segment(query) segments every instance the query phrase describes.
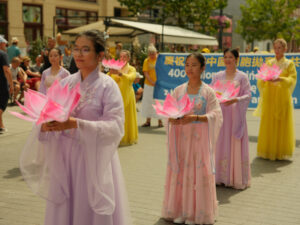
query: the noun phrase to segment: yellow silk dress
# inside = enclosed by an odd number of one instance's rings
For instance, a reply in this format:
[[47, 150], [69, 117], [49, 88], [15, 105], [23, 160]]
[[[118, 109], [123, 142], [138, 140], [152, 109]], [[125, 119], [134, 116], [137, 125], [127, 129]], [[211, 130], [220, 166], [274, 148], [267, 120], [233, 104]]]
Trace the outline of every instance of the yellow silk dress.
[[120, 91], [122, 95], [124, 106], [125, 118], [124, 131], [124, 135], [120, 143], [121, 146], [134, 144], [137, 143], [138, 137], [137, 115], [136, 110], [136, 103], [134, 91], [132, 85], [136, 77], [136, 70], [132, 65], [131, 67], [128, 63], [119, 71], [123, 74], [121, 76], [114, 74], [107, 73], [115, 80], [115, 81], [118, 85], [120, 89]]
[[294, 122], [293, 113], [293, 107], [292, 96], [297, 80], [297, 74], [295, 66], [293, 62], [284, 57], [277, 61], [276, 58], [267, 61], [267, 65], [271, 66], [275, 64], [280, 67], [282, 71], [280, 75], [280, 81], [276, 82], [258, 80], [257, 85], [260, 93], [260, 97], [258, 106], [254, 113], [254, 115], [261, 117], [257, 148], [257, 155], [263, 158], [273, 160], [281, 160], [289, 158], [292, 156], [295, 146]]

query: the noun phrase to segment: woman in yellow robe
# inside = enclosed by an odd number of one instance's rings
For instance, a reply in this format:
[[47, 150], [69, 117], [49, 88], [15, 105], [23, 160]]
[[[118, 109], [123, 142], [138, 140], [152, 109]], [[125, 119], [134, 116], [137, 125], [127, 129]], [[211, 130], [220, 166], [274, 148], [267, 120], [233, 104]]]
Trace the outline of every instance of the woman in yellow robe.
[[109, 75], [115, 80], [119, 87], [122, 95], [124, 106], [125, 118], [124, 131], [124, 135], [120, 143], [121, 146], [134, 144], [137, 143], [138, 137], [137, 115], [136, 110], [136, 103], [134, 91], [132, 85], [136, 77], [136, 69], [132, 66], [129, 65], [130, 57], [130, 52], [126, 50], [122, 50], [120, 54], [120, 60], [127, 62], [123, 68], [119, 71], [111, 69]]
[[266, 62], [270, 66], [275, 65], [279, 66], [282, 71], [278, 79], [271, 81], [266, 81], [258, 80], [257, 84], [260, 94], [260, 98], [258, 106], [254, 114], [261, 117], [257, 148], [257, 155], [263, 158], [273, 160], [281, 160], [289, 158], [292, 156], [295, 146], [294, 124], [292, 95], [297, 81], [297, 74], [295, 66], [293, 62], [285, 58], [284, 54], [287, 49], [287, 45], [284, 39], [276, 39], [273, 44], [275, 55], [276, 57]]

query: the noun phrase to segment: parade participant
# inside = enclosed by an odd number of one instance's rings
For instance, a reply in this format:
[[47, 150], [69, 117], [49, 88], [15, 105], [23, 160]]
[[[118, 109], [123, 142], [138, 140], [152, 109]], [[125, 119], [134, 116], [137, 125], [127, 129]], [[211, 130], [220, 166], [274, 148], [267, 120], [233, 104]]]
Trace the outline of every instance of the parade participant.
[[258, 80], [257, 84], [260, 94], [260, 100], [257, 108], [254, 114], [261, 117], [257, 148], [257, 155], [263, 158], [273, 160], [283, 160], [291, 157], [295, 148], [295, 139], [294, 128], [293, 109], [292, 94], [296, 85], [297, 78], [297, 74], [295, 66], [292, 60], [286, 59], [284, 55], [287, 49], [287, 42], [283, 39], [276, 39], [273, 44], [275, 55], [276, 57], [266, 62], [268, 66], [277, 65], [282, 71], [278, 79], [268, 81]]
[[[155, 47], [151, 45], [148, 49], [148, 58], [146, 58], [143, 64], [143, 72], [145, 77], [144, 86], [144, 90], [142, 103], [141, 110], [142, 115], [147, 118], [145, 123], [141, 126], [144, 127], [150, 127], [151, 125], [151, 118], [153, 117], [157, 118], [157, 116], [152, 106], [153, 103], [154, 105], [153, 93], [154, 95], [154, 88], [156, 81], [156, 75], [155, 66], [157, 58], [157, 51]], [[158, 127], [163, 127], [162, 119], [158, 119]]]
[[122, 173], [118, 156], [117, 148], [123, 135], [124, 117], [122, 98], [118, 87], [112, 79], [99, 71], [98, 65], [104, 54], [104, 41], [102, 33], [96, 30], [89, 30], [81, 33], [76, 37], [73, 53], [79, 72], [67, 77], [61, 81], [61, 85], [69, 85], [70, 89], [80, 83], [80, 101], [68, 120], [64, 122], [55, 121], [35, 127], [21, 155], [21, 170], [24, 178], [34, 192], [47, 199], [45, 225], [127, 225], [131, 224]]
[[199, 53], [193, 53], [186, 58], [185, 69], [189, 81], [177, 87], [172, 95], [178, 101], [187, 93], [190, 99], [195, 100], [193, 111], [189, 114], [177, 119], [168, 119], [168, 151], [169, 159], [167, 167], [165, 191], [162, 214], [164, 219], [171, 220], [175, 223], [196, 224], [213, 224], [215, 220], [217, 212], [217, 206], [216, 191], [214, 171], [214, 150], [220, 128], [222, 124], [222, 112], [218, 101], [213, 90], [208, 85], [201, 81], [201, 75], [205, 68], [205, 58]]
[[56, 39], [52, 37], [48, 37], [47, 44], [47, 48], [42, 51], [41, 54], [43, 58], [43, 62], [44, 62], [41, 68], [40, 69], [40, 74], [42, 74], [44, 70], [48, 69], [51, 65], [49, 59], [49, 51], [56, 46]]
[[224, 61], [226, 69], [218, 73], [212, 77], [212, 86], [218, 81], [225, 82], [231, 81], [236, 87], [240, 87], [239, 92], [237, 96], [221, 104], [223, 119], [223, 124], [219, 136], [216, 149], [216, 184], [222, 184], [238, 189], [243, 189], [249, 186], [251, 177], [249, 155], [248, 131], [247, 130], [246, 113], [251, 97], [251, 89], [248, 77], [244, 72], [240, 71], [236, 68], [239, 56], [237, 49], [226, 49], [224, 52]]
[[121, 50], [120, 55], [120, 61], [126, 62], [122, 69], [118, 71], [119, 70], [110, 69], [109, 75], [115, 80], [119, 87], [123, 98], [125, 116], [124, 131], [124, 135], [119, 145], [129, 145], [137, 143], [138, 137], [137, 116], [136, 111], [136, 107], [135, 96], [134, 91], [132, 85], [136, 77], [136, 69], [129, 64], [130, 58], [130, 52], [127, 50]]
[[13, 94], [14, 90], [13, 84], [11, 70], [10, 72], [9, 65], [8, 56], [6, 52], [6, 46], [7, 42], [4, 38], [0, 36], [0, 134], [8, 130], [4, 127], [4, 125], [2, 116], [8, 104], [9, 94]]
[[43, 71], [39, 92], [46, 94], [47, 92], [47, 90], [52, 84], [55, 80], [60, 80], [70, 75], [69, 71], [64, 68], [61, 66], [62, 54], [60, 49], [56, 47], [49, 50], [49, 59], [51, 66], [51, 67]]

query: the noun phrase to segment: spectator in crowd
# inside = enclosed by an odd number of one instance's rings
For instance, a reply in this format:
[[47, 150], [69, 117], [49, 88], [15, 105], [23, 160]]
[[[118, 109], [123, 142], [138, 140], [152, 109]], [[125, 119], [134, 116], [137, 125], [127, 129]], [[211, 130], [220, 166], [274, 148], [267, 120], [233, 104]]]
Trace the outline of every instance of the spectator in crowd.
[[174, 119], [168, 118], [168, 150], [169, 160], [167, 165], [166, 182], [164, 187], [165, 191], [162, 213], [163, 218], [181, 224], [213, 224], [216, 218], [218, 205], [216, 191], [214, 169], [214, 151], [218, 136], [222, 123], [222, 112], [217, 98], [211, 87], [201, 81], [201, 75], [205, 69], [205, 59], [203, 55], [199, 53], [193, 53], [186, 57], [185, 70], [189, 81], [177, 87], [172, 95], [178, 102], [186, 93], [190, 100], [194, 102], [194, 108], [190, 113], [180, 118]]
[[13, 103], [14, 105], [19, 94], [18, 102], [19, 100], [19, 103], [22, 99], [24, 95], [24, 91], [27, 91], [28, 87], [29, 89], [29, 84], [26, 83], [27, 78], [27, 74], [24, 71], [20, 66], [21, 63], [19, 58], [18, 57], [14, 57], [11, 62], [10, 69], [12, 74], [12, 78], [14, 86]]
[[277, 65], [280, 69], [281, 73], [277, 79], [268, 81], [258, 80], [257, 84], [260, 95], [259, 103], [255, 112], [254, 115], [261, 117], [258, 137], [257, 152], [258, 157], [271, 160], [284, 160], [292, 157], [295, 147], [295, 140], [293, 110], [294, 110], [292, 96], [297, 80], [297, 72], [293, 60], [287, 59], [284, 55], [287, 49], [287, 42], [283, 39], [278, 39], [273, 42], [273, 46], [275, 54], [275, 58], [270, 59], [265, 63], [269, 66]]
[[13, 37], [12, 40], [12, 44], [11, 46], [7, 48], [7, 52], [9, 59], [10, 64], [11, 62], [14, 57], [19, 57], [20, 59], [21, 55], [21, 52], [18, 46], [18, 43], [19, 41], [17, 37]]
[[13, 84], [11, 70], [10, 72], [9, 65], [8, 56], [6, 52], [6, 47], [7, 43], [6, 39], [1, 36], [0, 37], [0, 134], [8, 130], [5, 128], [2, 116], [7, 107], [9, 96], [11, 93], [12, 95], [14, 90], [13, 88]]
[[143, 89], [139, 83], [141, 78], [142, 80], [143, 76], [144, 75], [141, 75], [138, 71], [136, 74], [136, 79], [134, 80], [133, 87], [135, 94], [136, 101], [137, 103], [140, 99], [141, 100], [143, 93]]
[[43, 62], [43, 57], [40, 55], [38, 55], [35, 60], [35, 64], [29, 68], [34, 72], [39, 72], [42, 66]]
[[250, 186], [251, 176], [249, 154], [249, 150], [248, 135], [246, 117], [247, 110], [251, 99], [251, 86], [247, 74], [237, 69], [237, 64], [239, 57], [239, 52], [235, 49], [226, 49], [224, 52], [224, 62], [226, 69], [225, 71], [221, 71], [212, 77], [212, 86], [218, 81], [223, 83], [229, 81], [237, 87], [241, 87], [237, 96], [221, 104], [221, 106], [223, 117], [223, 124], [221, 128], [215, 152], [216, 168], [216, 183], [231, 187], [238, 189], [244, 189]]
[[[61, 81], [62, 85], [68, 85], [72, 87], [79, 83], [81, 96], [79, 103], [65, 122], [57, 122], [45, 123], [40, 126], [35, 126], [22, 153], [20, 161], [22, 174], [27, 183], [39, 194], [47, 200], [45, 220], [45, 225], [131, 225], [130, 216], [126, 194], [117, 148], [123, 135], [124, 115], [122, 98], [117, 84], [108, 76], [100, 72], [98, 65], [104, 55], [104, 37], [98, 30], [88, 30], [76, 36], [73, 53], [79, 72], [67, 77]], [[33, 160], [38, 151], [39, 160]]]
[[253, 50], [253, 53], [258, 53], [259, 49], [256, 45]]
[[38, 91], [39, 89], [40, 84], [41, 76], [39, 72], [33, 72], [30, 68], [30, 61], [31, 61], [29, 57], [28, 56], [24, 56], [20, 67], [24, 70], [28, 77], [26, 83], [29, 84], [30, 89], [32, 89]]
[[207, 48], [203, 48], [201, 51], [201, 53], [210, 53], [210, 50]]
[[44, 62], [39, 72], [41, 73], [39, 74], [42, 74], [44, 70], [45, 70], [51, 66], [50, 62], [49, 61], [49, 50], [55, 47], [56, 46], [56, 42], [55, 38], [51, 37], [48, 37], [47, 42], [47, 48], [42, 51], [41, 54], [43, 58], [43, 62]]
[[70, 66], [72, 58], [71, 49], [71, 47], [70, 46], [66, 46], [64, 49], [63, 62], [64, 69], [65, 67], [67, 70]]
[[154, 92], [154, 88], [156, 81], [156, 75], [155, 66], [157, 58], [157, 52], [156, 48], [152, 45], [148, 47], [148, 58], [145, 59], [143, 65], [143, 72], [145, 77], [144, 86], [143, 100], [142, 101], [141, 112], [144, 117], [146, 117], [146, 122], [141, 126], [144, 127], [150, 127], [151, 125], [151, 118], [158, 118], [158, 127], [163, 127], [163, 124], [161, 119], [157, 116], [153, 107], [152, 104], [155, 104], [153, 97]]
[[51, 66], [51, 67], [45, 70], [42, 75], [39, 91], [44, 94], [46, 94], [48, 89], [53, 83], [56, 80], [60, 80], [70, 75], [69, 71], [65, 69], [65, 68], [61, 66], [62, 56], [63, 58], [61, 50], [57, 47], [54, 48], [50, 49], [49, 54], [49, 59]]
[[129, 64], [130, 60], [130, 52], [127, 50], [122, 50], [120, 53], [120, 61], [126, 62], [122, 69], [118, 71], [119, 70], [110, 69], [109, 75], [115, 80], [119, 87], [122, 95], [124, 106], [125, 119], [124, 126], [124, 135], [120, 143], [123, 147], [125, 145], [129, 145], [137, 143], [138, 137], [137, 115], [136, 114], [136, 104], [134, 91], [132, 85], [136, 77], [136, 69]]

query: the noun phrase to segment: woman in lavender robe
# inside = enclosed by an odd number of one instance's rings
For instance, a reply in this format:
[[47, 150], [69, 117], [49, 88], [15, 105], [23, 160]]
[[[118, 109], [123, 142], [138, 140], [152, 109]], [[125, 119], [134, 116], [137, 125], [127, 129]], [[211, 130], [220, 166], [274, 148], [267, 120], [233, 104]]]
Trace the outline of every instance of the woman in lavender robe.
[[52, 85], [55, 80], [60, 80], [70, 75], [69, 71], [65, 69], [61, 66], [62, 54], [61, 50], [58, 48], [52, 48], [49, 52], [49, 60], [51, 64], [51, 67], [43, 71], [40, 86], [38, 91], [44, 94], [48, 93], [47, 92], [47, 89]]
[[249, 160], [249, 152], [248, 135], [246, 119], [246, 113], [251, 97], [251, 92], [249, 80], [247, 76], [244, 72], [237, 70], [236, 66], [239, 56], [238, 50], [232, 50], [226, 49], [224, 52], [224, 62], [226, 67], [226, 71], [222, 71], [213, 76], [212, 85], [218, 80], [222, 82], [229, 80], [235, 84], [235, 85], [240, 87], [240, 91], [236, 97], [226, 102], [221, 104], [223, 116], [223, 125], [221, 129], [217, 144], [216, 153], [216, 184], [222, 184], [238, 189], [243, 189], [250, 186], [250, 182], [251, 176]]
[[103, 36], [99, 31], [91, 30], [79, 34], [76, 39], [73, 54], [79, 71], [73, 75], [67, 77], [60, 82], [64, 85], [68, 84], [71, 88], [80, 82], [80, 91], [81, 97], [79, 103], [72, 113], [70, 118], [64, 122], [53, 121], [34, 128], [21, 156], [21, 170], [24, 178], [34, 192], [44, 197], [47, 201], [45, 221], [45, 225], [130, 225], [131, 221], [120, 164], [117, 152], [117, 148], [123, 135], [124, 115], [122, 98], [117, 84], [109, 77], [99, 71], [98, 64], [104, 55], [104, 41]]

